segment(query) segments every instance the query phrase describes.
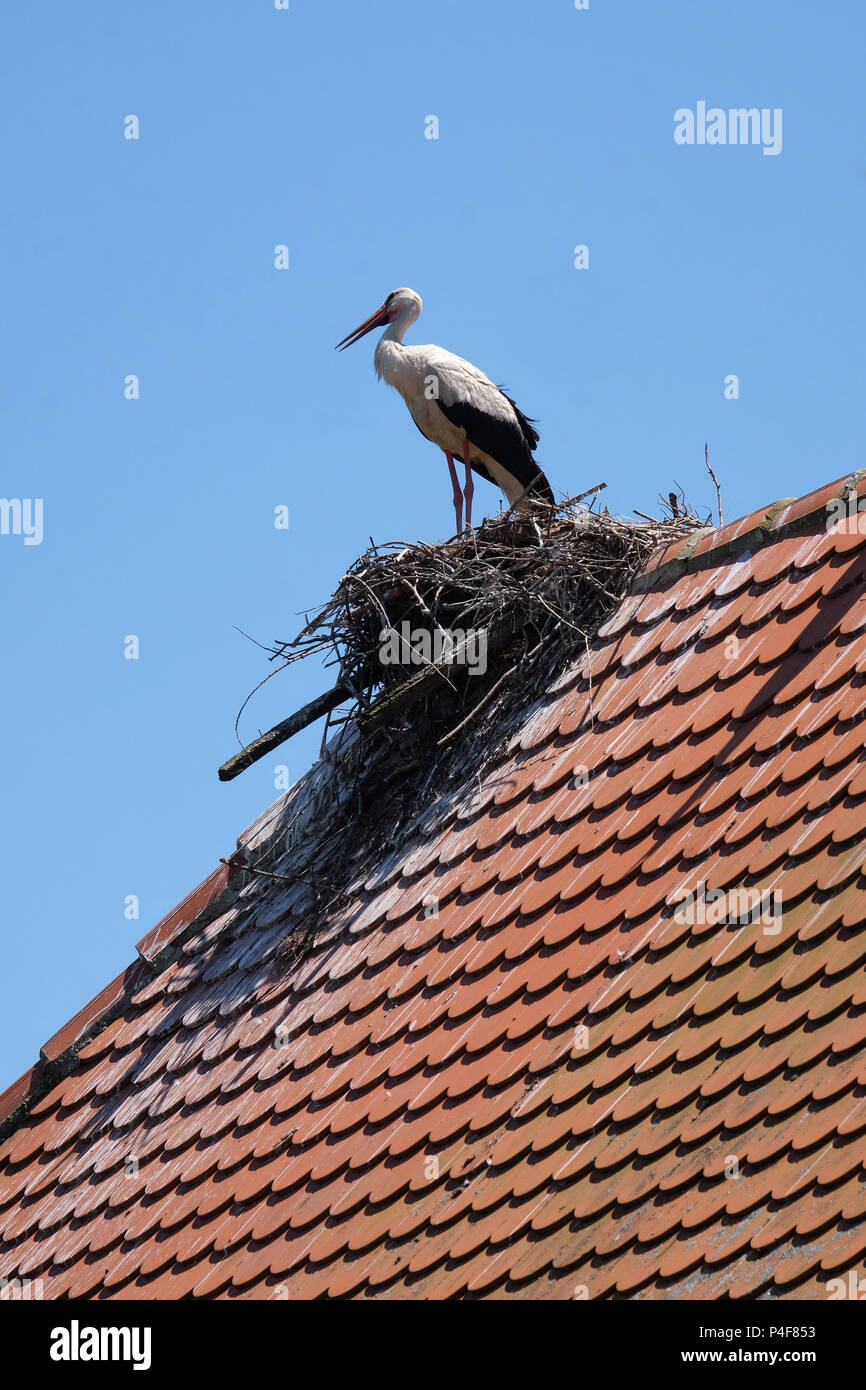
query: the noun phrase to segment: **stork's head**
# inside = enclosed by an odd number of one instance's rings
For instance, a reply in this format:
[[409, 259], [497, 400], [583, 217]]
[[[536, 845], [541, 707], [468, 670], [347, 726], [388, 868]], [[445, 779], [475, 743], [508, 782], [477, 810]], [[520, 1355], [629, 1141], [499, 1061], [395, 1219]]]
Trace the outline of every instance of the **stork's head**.
[[402, 287], [391, 292], [378, 309], [335, 346], [341, 350], [355, 343], [372, 330], [389, 325], [394, 325], [401, 336], [409, 325], [417, 319], [422, 309], [422, 299], [413, 289]]

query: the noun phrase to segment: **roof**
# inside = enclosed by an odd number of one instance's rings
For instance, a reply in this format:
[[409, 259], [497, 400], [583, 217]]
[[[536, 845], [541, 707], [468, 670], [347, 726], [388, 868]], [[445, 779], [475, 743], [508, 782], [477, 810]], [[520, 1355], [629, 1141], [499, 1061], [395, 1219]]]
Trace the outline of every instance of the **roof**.
[[866, 526], [828, 526], [828, 504], [864, 493], [860, 474], [658, 552], [586, 654], [527, 710], [509, 743], [462, 785], [425, 807], [386, 853], [357, 824], [346, 891], [326, 908], [316, 896], [315, 855], [341, 759], [332, 754], [240, 837], [240, 851], [139, 943], [139, 960], [46, 1044], [38, 1064], [0, 1102], [0, 1275], [42, 1280], [43, 1297], [188, 1298], [241, 1297], [816, 1298], [866, 1254], [866, 907], [863, 836], [866, 825]]

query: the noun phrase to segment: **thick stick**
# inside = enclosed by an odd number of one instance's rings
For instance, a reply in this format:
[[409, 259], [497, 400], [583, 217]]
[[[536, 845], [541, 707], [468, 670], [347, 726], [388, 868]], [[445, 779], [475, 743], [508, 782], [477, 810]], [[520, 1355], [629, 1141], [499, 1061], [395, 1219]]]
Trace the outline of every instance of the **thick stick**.
[[[432, 663], [380, 695], [368, 709], [358, 712], [357, 724], [361, 734], [368, 734], [440, 687], [449, 670], [453, 676], [466, 676], [466, 668], [457, 663], [443, 661]], [[502, 619], [498, 628], [489, 635], [487, 646], [488, 657], [497, 653], [509, 638], [513, 636], [519, 625], [515, 617]], [[454, 654], [455, 659], [465, 651], [467, 642], [455, 646]]]
[[282, 721], [227, 760], [219, 769], [218, 776], [221, 781], [231, 781], [244, 770], [265, 756], [273, 749], [303, 729], [350, 697], [350, 691], [339, 685], [309, 703], [293, 715]]

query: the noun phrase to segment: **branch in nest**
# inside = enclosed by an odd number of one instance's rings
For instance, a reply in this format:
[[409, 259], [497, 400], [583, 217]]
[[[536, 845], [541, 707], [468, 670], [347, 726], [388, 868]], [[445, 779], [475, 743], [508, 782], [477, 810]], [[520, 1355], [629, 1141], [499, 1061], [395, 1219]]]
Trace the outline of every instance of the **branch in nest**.
[[219, 769], [218, 776], [221, 781], [230, 781], [282, 743], [349, 698], [349, 690], [339, 685], [318, 697], [290, 717], [282, 721], [225, 762]]

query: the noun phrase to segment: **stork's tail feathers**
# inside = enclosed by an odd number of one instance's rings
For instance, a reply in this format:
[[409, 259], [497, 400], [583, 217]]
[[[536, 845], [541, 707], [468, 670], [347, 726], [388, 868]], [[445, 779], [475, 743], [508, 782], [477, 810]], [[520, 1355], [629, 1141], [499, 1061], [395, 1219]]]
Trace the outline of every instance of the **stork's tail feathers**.
[[536, 422], [522, 412], [505, 389], [501, 385], [497, 388], [509, 403], [513, 410], [519, 424], [521, 432], [531, 454], [539, 444], [539, 435], [534, 426]]
[[[499, 384], [498, 389], [509, 403], [517, 419], [527, 451], [530, 458], [539, 443], [539, 435], [535, 427], [535, 421], [523, 413], [505, 389]], [[524, 497], [518, 505], [517, 510], [527, 510], [523, 503], [528, 499], [543, 501], [554, 505], [555, 499], [549, 483], [542, 470], [536, 466], [533, 458], [532, 463], [538, 470], [527, 487]]]

